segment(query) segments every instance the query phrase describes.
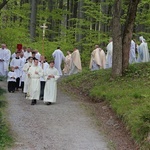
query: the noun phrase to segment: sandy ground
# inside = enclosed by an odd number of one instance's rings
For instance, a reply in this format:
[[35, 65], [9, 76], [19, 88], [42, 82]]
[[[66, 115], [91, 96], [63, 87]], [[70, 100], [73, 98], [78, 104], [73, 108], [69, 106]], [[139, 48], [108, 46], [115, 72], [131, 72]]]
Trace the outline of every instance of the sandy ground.
[[[49, 106], [45, 105], [41, 100], [37, 102], [37, 105], [30, 105], [30, 101], [25, 99], [24, 94], [20, 91], [13, 93], [7, 93], [6, 98], [8, 102], [8, 119], [10, 123], [12, 130], [13, 135], [15, 139], [15, 143], [13, 147], [8, 150], [108, 150], [109, 143], [102, 133], [101, 134], [94, 122], [93, 117], [89, 116], [81, 106], [82, 105], [79, 100], [76, 100], [70, 96], [65, 94], [59, 88], [58, 90], [57, 103]], [[0, 86], [6, 89], [7, 85], [6, 82], [0, 82]]]

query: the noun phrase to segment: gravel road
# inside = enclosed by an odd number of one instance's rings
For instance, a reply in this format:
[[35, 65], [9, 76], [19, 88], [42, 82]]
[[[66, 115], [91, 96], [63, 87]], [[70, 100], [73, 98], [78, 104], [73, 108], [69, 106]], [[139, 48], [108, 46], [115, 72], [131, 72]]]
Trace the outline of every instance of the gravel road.
[[[25, 99], [24, 95], [20, 90], [15, 93], [7, 93], [6, 98], [8, 102], [8, 119], [10, 123], [15, 140], [15, 143], [13, 147], [8, 150], [108, 150], [108, 142], [103, 136], [97, 128], [93, 120], [85, 111], [81, 106], [80, 101], [76, 100], [59, 89], [58, 88], [57, 103], [49, 106], [44, 104], [41, 100], [37, 102], [37, 105], [30, 105], [30, 101]], [[6, 82], [0, 82], [0, 86], [4, 88], [8, 88]]]

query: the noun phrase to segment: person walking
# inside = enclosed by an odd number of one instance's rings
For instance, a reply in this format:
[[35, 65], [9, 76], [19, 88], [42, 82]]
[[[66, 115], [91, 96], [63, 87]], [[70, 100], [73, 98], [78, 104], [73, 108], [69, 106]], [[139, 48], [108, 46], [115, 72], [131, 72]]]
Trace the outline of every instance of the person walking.
[[44, 103], [46, 103], [48, 105], [52, 104], [50, 103], [54, 103], [56, 102], [57, 90], [57, 81], [60, 76], [59, 77], [59, 73], [58, 71], [54, 66], [54, 61], [50, 61], [49, 66], [46, 70], [45, 75], [44, 74], [46, 82], [44, 92], [44, 101], [43, 99]]
[[44, 76], [43, 75], [43, 69], [37, 64], [39, 63], [37, 58], [36, 60], [35, 58], [34, 63], [29, 69], [28, 74], [29, 79], [30, 77], [29, 89], [29, 93], [28, 97], [29, 95], [28, 99], [32, 100], [31, 103], [31, 105], [35, 105], [37, 102], [38, 99], [39, 101], [40, 93], [40, 77]]
[[65, 61], [65, 57], [63, 53], [60, 48], [61, 47], [57, 47], [57, 48], [52, 54], [53, 57], [55, 62], [55, 67], [59, 72], [60, 77], [62, 75], [62, 71], [61, 67], [62, 61]]

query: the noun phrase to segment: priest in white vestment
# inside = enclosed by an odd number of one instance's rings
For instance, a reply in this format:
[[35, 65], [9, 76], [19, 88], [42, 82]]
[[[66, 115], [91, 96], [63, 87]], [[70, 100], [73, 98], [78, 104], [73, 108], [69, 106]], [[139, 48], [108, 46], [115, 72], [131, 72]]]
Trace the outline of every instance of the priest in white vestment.
[[62, 61], [65, 61], [65, 57], [63, 53], [60, 48], [61, 47], [57, 47], [57, 48], [52, 54], [53, 57], [55, 62], [55, 67], [59, 72], [60, 77], [62, 75], [62, 71], [61, 67]]
[[56, 102], [57, 90], [57, 81], [60, 76], [59, 77], [59, 73], [58, 71], [54, 66], [54, 61], [51, 61], [49, 66], [46, 70], [44, 75], [45, 77], [46, 82], [44, 90], [44, 103], [47, 103], [45, 104], [50, 105], [51, 103], [55, 103]]
[[32, 57], [32, 55], [31, 48], [29, 46], [25, 52], [24, 51], [24, 56], [27, 60], [29, 58], [27, 57]]
[[76, 48], [74, 48], [74, 50], [72, 54], [71, 55], [71, 68], [69, 74], [69, 75], [74, 74], [75, 74], [82, 71], [81, 60], [79, 50]]
[[5, 58], [6, 62], [4, 67], [6, 71], [6, 75], [7, 75], [9, 68], [10, 61], [11, 55], [11, 51], [8, 49], [6, 44], [4, 44], [5, 48], [7, 52], [6, 51], [7, 55], [6, 53]]
[[23, 93], [25, 93], [25, 97], [28, 97], [29, 92], [29, 88], [30, 78], [28, 78], [28, 74], [29, 68], [33, 65], [33, 61], [32, 63], [33, 59], [34, 58], [30, 57], [27, 59], [27, 63], [25, 63], [24, 67], [23, 65], [23, 70], [25, 75], [24, 76], [24, 84]]
[[101, 69], [105, 69], [106, 60], [106, 56], [104, 50], [100, 48], [100, 57], [101, 65]]
[[141, 43], [138, 48], [138, 61], [136, 62], [149, 62], [150, 61], [149, 54], [148, 46], [145, 39], [144, 40], [143, 36], [140, 36], [139, 39], [141, 42]]
[[144, 39], [142, 35], [139, 39], [140, 39], [141, 43], [139, 46], [139, 51], [142, 52], [142, 62], [149, 62], [149, 53], [148, 46], [145, 39]]
[[129, 62], [130, 64], [135, 63], [136, 63], [136, 45], [134, 41], [132, 40], [131, 39], [131, 44], [129, 54]]
[[71, 55], [70, 51], [67, 51], [67, 54], [65, 58], [65, 62], [63, 71], [64, 75], [68, 75], [71, 67]]
[[30, 67], [28, 72], [28, 76], [30, 79], [29, 88], [30, 86], [29, 91], [29, 95], [28, 99], [32, 100], [31, 105], [35, 105], [37, 101], [38, 99], [39, 101], [40, 93], [40, 77], [44, 76], [43, 75], [43, 71], [42, 68], [37, 64], [39, 63], [37, 59], [35, 59], [34, 62], [34, 64]]
[[91, 56], [90, 64], [89, 68], [92, 70], [90, 71], [99, 70], [101, 65], [102, 65], [101, 62], [100, 57], [100, 53], [99, 46], [97, 45], [95, 45], [95, 49], [92, 51]]
[[36, 52], [35, 57], [35, 58], [39, 60], [40, 62], [41, 56], [41, 55], [38, 50], [35, 50], [35, 54]]
[[106, 63], [105, 68], [112, 68], [112, 63], [113, 49], [113, 42], [111, 38], [110, 41], [106, 48], [107, 52], [106, 57]]
[[0, 50], [0, 76], [7, 76], [8, 69], [10, 58], [11, 55], [10, 50], [6, 49], [6, 45], [4, 44], [2, 44]]

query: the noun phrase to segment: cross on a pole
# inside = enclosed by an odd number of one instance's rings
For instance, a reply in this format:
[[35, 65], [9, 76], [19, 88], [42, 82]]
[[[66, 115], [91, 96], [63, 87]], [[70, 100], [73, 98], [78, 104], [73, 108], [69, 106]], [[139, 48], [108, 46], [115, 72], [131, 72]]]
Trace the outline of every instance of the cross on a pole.
[[43, 40], [45, 36], [45, 30], [47, 27], [45, 23], [42, 24], [44, 25], [39, 27], [43, 28]]
[[43, 44], [42, 53], [44, 56], [44, 40], [45, 34], [45, 30], [47, 27], [45, 23], [42, 24], [44, 25], [39, 27], [43, 28]]

